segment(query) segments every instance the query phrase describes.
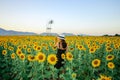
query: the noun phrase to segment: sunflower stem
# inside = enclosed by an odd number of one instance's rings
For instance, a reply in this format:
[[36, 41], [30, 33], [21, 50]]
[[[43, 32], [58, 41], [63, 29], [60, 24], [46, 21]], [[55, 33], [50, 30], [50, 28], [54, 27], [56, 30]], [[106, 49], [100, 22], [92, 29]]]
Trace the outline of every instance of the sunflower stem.
[[43, 80], [44, 80], [44, 76], [43, 71], [44, 70], [43, 63], [42, 64], [42, 76]]

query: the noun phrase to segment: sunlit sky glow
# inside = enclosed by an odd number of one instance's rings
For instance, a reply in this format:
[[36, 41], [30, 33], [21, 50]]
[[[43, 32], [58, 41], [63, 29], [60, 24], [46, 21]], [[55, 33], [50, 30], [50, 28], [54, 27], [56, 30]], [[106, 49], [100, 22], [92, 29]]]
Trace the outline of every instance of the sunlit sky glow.
[[8, 30], [25, 31], [30, 32], [41, 33], [46, 31], [47, 24], [51, 19], [55, 22], [51, 25], [52, 27], [52, 32], [59, 33], [65, 32], [69, 33], [80, 34], [78, 33], [87, 34], [97, 35], [108, 34], [113, 34], [117, 33], [120, 34], [120, 0], [0, 0], [0, 27]]

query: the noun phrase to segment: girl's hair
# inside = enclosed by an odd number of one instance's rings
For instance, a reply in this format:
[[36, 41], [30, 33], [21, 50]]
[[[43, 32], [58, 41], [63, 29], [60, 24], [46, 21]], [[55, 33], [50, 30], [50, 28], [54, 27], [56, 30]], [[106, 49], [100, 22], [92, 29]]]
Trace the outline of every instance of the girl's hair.
[[65, 48], [67, 47], [67, 45], [66, 41], [62, 39], [61, 41], [62, 43], [62, 47]]

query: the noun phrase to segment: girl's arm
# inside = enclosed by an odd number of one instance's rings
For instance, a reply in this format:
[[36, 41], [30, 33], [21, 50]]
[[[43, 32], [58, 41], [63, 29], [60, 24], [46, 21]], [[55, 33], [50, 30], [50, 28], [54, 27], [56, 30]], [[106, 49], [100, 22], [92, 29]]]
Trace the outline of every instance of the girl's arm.
[[66, 48], [66, 54], [68, 51], [68, 45]]
[[57, 47], [58, 47], [58, 42], [59, 44], [57, 37], [56, 37], [54, 41], [54, 46]]
[[57, 42], [54, 46], [58, 48], [59, 44], [59, 42]]

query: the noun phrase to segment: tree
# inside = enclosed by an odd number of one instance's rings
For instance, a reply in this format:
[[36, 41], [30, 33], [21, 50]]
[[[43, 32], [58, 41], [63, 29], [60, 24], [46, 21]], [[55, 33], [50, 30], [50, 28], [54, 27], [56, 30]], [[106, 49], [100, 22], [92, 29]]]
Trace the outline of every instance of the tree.
[[120, 36], [119, 34], [115, 34], [115, 36]]

